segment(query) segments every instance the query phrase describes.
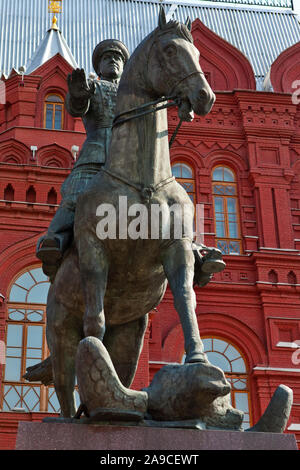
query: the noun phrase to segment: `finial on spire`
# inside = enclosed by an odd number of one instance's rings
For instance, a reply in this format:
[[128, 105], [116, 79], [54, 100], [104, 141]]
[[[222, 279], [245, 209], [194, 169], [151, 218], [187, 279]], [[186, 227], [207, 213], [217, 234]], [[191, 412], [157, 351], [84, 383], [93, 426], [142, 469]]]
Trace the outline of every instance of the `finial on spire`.
[[58, 30], [57, 21], [57, 19], [55, 15], [54, 16], [52, 20], [52, 24], [51, 29], [56, 30]]

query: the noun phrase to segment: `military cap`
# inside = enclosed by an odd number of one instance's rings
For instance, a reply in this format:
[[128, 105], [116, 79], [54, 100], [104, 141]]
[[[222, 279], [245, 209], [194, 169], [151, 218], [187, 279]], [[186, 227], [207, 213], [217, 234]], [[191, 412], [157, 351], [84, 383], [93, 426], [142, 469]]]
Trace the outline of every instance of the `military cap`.
[[115, 51], [119, 53], [123, 59], [125, 65], [127, 61], [129, 58], [129, 53], [125, 45], [120, 41], [116, 39], [108, 39], [100, 42], [95, 48], [93, 52], [92, 61], [94, 69], [98, 74], [97, 67], [103, 54], [106, 52], [111, 51]]

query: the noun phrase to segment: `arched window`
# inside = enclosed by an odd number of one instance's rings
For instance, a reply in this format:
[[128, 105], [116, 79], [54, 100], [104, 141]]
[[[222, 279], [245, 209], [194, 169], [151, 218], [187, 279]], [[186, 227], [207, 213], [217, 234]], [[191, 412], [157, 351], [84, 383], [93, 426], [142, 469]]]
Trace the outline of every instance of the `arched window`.
[[290, 271], [287, 276], [287, 280], [289, 284], [297, 284], [297, 278], [296, 274], [292, 271]]
[[59, 412], [59, 405], [53, 385], [47, 387], [38, 382], [28, 382], [22, 377], [26, 372], [26, 368], [36, 364], [48, 357], [49, 353], [47, 346], [45, 334], [46, 322], [46, 305], [48, 292], [50, 285], [49, 280], [44, 274], [41, 268], [32, 268], [21, 274], [15, 281], [8, 296], [6, 330], [6, 358], [3, 375], [2, 389], [0, 406], [3, 411], [23, 410], [24, 412], [39, 411], [52, 413]]
[[176, 163], [172, 165], [172, 173], [176, 180], [181, 184], [188, 194], [193, 203], [196, 204], [195, 191], [195, 180], [193, 171], [191, 167], [184, 163]]
[[[231, 393], [230, 397], [232, 406], [237, 409], [244, 412], [244, 417], [242, 425], [243, 429], [247, 429], [252, 425], [250, 415], [249, 382], [247, 369], [245, 361], [241, 354], [236, 347], [225, 340], [220, 338], [210, 337], [202, 338], [204, 349], [210, 363], [223, 370], [227, 379], [231, 385]], [[182, 362], [184, 362], [184, 355]]]
[[54, 94], [48, 94], [45, 100], [44, 109], [44, 127], [47, 129], [54, 129], [59, 130], [63, 128], [64, 104], [64, 100], [60, 95]]
[[26, 192], [26, 202], [33, 203], [37, 202], [36, 201], [36, 192], [33, 186], [30, 186]]
[[240, 229], [236, 179], [233, 171], [226, 167], [218, 166], [214, 168], [212, 175], [213, 196], [214, 206], [215, 226], [216, 240], [217, 248], [221, 250], [223, 254], [241, 254], [241, 244]]
[[269, 271], [268, 276], [268, 281], [274, 284], [277, 284], [278, 282], [278, 275], [276, 271], [272, 269], [272, 270]]
[[52, 187], [50, 191], [48, 192], [47, 201], [48, 204], [55, 205], [57, 204], [57, 194], [56, 190]]
[[13, 186], [9, 183], [6, 187], [4, 191], [4, 200], [9, 201], [14, 201], [14, 196], [15, 192]]

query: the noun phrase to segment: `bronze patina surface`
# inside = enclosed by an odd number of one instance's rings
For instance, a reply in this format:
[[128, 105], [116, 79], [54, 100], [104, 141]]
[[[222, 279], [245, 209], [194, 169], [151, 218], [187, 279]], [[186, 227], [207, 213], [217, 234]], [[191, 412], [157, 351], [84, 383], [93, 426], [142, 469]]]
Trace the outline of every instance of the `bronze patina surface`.
[[[174, 297], [174, 303], [182, 325], [185, 339], [186, 362], [206, 362], [195, 313], [196, 300], [193, 288], [194, 274], [194, 255], [192, 250], [193, 228], [193, 205], [184, 189], [172, 177], [168, 141], [167, 113], [164, 109], [124, 123], [113, 128], [109, 153], [103, 170], [96, 174], [86, 190], [78, 196], [75, 214], [74, 243], [64, 258], [49, 292], [47, 310], [47, 339], [51, 355], [55, 388], [61, 407], [62, 415], [67, 417], [75, 415], [74, 389], [75, 379], [75, 357], [79, 341], [84, 337], [93, 336], [102, 341], [114, 365], [117, 374], [124, 386], [129, 387], [133, 379], [142, 347], [148, 312], [160, 303], [168, 281]], [[173, 96], [180, 99], [178, 109], [179, 117], [190, 122], [193, 111], [200, 115], [208, 114], [213, 104], [215, 97], [199, 65], [199, 53], [195, 46], [188, 26], [172, 21], [167, 23], [162, 9], [159, 19], [159, 25], [139, 46], [128, 61], [119, 84], [115, 115], [123, 114], [134, 107], [138, 107], [164, 96]], [[118, 218], [119, 196], [127, 196], [128, 206], [138, 203], [165, 205], [169, 207], [175, 203], [184, 207], [187, 214], [181, 239], [163, 239], [161, 226], [158, 239], [141, 239], [121, 238], [101, 240], [97, 237], [96, 229], [99, 219], [96, 214], [99, 205], [108, 203], [114, 205]], [[146, 203], [144, 197], [145, 193], [151, 195]], [[174, 233], [172, 217], [170, 234]]]

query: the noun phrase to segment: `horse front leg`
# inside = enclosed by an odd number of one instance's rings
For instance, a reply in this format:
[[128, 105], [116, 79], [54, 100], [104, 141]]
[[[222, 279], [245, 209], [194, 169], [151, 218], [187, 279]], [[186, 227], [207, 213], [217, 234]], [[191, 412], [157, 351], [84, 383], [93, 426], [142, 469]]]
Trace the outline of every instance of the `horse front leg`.
[[81, 338], [81, 327], [73, 320], [71, 312], [66, 309], [60, 302], [52, 302], [47, 309], [47, 341], [51, 354], [51, 360], [53, 372], [54, 385], [57, 397], [60, 404], [61, 412], [61, 416], [66, 417], [73, 417], [76, 411], [74, 388], [75, 390], [75, 359], [78, 345]]
[[137, 368], [140, 355], [142, 350], [145, 331], [146, 331], [148, 322], [148, 315], [144, 315], [143, 317], [125, 324], [109, 326], [106, 330], [103, 342], [109, 354], [115, 368], [117, 374], [120, 380], [125, 387], [129, 388], [133, 381]]
[[179, 316], [183, 331], [186, 356], [185, 363], [201, 362], [208, 362], [204, 350], [203, 344], [201, 340], [195, 311], [196, 305], [196, 296], [193, 288], [194, 268], [194, 255], [192, 250], [190, 240], [177, 240], [171, 245], [163, 251], [162, 258], [163, 267], [171, 289], [174, 299], [174, 306]]
[[104, 299], [106, 289], [109, 263], [105, 250], [100, 241], [87, 238], [80, 242], [78, 249], [79, 253], [79, 266], [85, 304], [85, 311], [83, 321], [83, 327], [84, 337], [93, 336], [103, 341], [105, 330]]

